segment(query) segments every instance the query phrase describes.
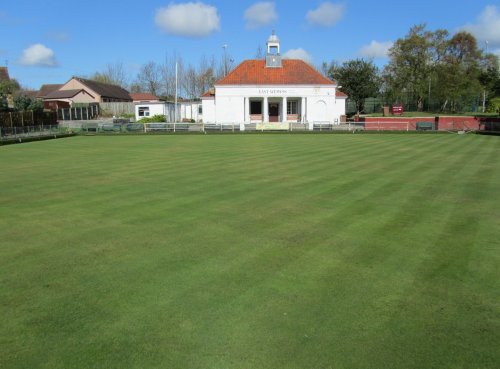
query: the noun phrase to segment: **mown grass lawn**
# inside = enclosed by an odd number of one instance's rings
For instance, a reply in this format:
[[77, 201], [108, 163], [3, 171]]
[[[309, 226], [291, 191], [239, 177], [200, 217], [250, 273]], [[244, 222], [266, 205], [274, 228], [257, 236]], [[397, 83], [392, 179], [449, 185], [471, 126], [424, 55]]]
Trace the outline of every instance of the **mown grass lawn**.
[[246, 135], [81, 137], [0, 147], [0, 368], [270, 368], [497, 368], [500, 361], [500, 137], [468, 135], [299, 135]]

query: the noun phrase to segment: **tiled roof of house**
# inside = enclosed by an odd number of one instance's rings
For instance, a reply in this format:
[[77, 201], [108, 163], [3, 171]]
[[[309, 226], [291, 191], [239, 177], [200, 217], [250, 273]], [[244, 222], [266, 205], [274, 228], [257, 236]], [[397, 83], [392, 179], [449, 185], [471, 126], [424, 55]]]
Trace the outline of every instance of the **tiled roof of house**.
[[73, 77], [86, 86], [90, 89], [94, 91], [103, 97], [128, 101], [133, 101], [128, 91], [119, 86], [94, 81], [78, 77]]
[[207, 98], [213, 98], [215, 95], [215, 89], [212, 88], [210, 89], [204, 93], [204, 94], [201, 96], [203, 100], [203, 98], [209, 99]]
[[336, 92], [336, 97], [338, 97], [343, 98], [343, 97], [347, 98], [349, 96], [347, 95], [343, 92], [337, 89]]
[[72, 90], [57, 90], [52, 92], [46, 96], [45, 95], [45, 99], [67, 99], [72, 98], [81, 92], [86, 90], [80, 89], [74, 89]]
[[35, 90], [26, 90], [22, 92], [24, 93], [23, 94], [28, 97], [32, 99], [36, 99], [38, 95], [39, 91]]
[[41, 86], [40, 90], [37, 95], [37, 97], [42, 98], [44, 98], [51, 93], [60, 89], [63, 85], [61, 84], [45, 84]]
[[247, 60], [243, 62], [232, 71], [225, 77], [215, 83], [216, 86], [235, 85], [335, 85], [335, 83], [324, 76], [307, 63], [301, 60], [289, 59], [282, 60], [282, 68], [266, 68], [266, 60]]
[[0, 81], [9, 81], [10, 79], [7, 67], [0, 67]]
[[156, 101], [161, 100], [160, 98], [150, 93], [131, 93], [130, 96], [131, 97], [133, 101]]

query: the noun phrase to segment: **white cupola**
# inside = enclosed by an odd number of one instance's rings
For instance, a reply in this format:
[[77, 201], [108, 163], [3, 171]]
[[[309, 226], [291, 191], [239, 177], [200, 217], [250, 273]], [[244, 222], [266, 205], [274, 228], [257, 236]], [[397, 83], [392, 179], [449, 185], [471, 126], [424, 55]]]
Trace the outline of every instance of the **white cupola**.
[[280, 42], [273, 29], [272, 35], [269, 38], [267, 42], [266, 66], [266, 67], [271, 68], [282, 68], [282, 63], [280, 51]]

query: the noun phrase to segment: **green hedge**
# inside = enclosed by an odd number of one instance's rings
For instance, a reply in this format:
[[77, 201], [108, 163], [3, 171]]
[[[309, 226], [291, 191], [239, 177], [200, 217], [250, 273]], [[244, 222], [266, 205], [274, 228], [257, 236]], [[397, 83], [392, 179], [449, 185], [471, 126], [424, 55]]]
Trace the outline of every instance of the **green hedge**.
[[154, 115], [154, 116], [146, 118], [142, 118], [142, 119], [137, 122], [139, 123], [151, 123], [162, 122], [166, 122], [166, 116], [164, 115]]

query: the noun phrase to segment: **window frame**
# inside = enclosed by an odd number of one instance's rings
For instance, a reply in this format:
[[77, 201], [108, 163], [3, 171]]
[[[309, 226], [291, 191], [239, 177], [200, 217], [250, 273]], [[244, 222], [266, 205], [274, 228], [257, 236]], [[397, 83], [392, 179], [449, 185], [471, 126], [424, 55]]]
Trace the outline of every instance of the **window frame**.
[[298, 101], [296, 100], [291, 100], [287, 101], [287, 114], [292, 115], [297, 115], [298, 113]]
[[147, 106], [139, 106], [138, 109], [138, 116], [141, 117], [149, 117], [150, 115], [150, 108]]

